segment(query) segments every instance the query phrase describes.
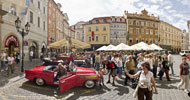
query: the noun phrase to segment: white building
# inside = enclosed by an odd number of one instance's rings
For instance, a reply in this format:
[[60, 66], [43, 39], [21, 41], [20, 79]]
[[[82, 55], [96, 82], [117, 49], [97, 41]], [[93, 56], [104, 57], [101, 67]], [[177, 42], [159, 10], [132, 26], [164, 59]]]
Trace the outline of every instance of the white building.
[[22, 28], [24, 28], [24, 26], [28, 21], [30, 25], [30, 30], [29, 34], [25, 36], [24, 41], [24, 47], [25, 59], [28, 60], [29, 53], [32, 49], [34, 52], [34, 56], [35, 58], [39, 58], [41, 52], [45, 53], [47, 41], [47, 8], [48, 0], [29, 0], [29, 5], [27, 10], [26, 15], [20, 13], [23, 12], [24, 12], [24, 8], [27, 0], [17, 0], [15, 3], [15, 0], [1, 0], [2, 9], [9, 12], [9, 13], [4, 16], [3, 16], [2, 20], [5, 22], [0, 26], [2, 26], [0, 32], [1, 30], [2, 36], [1, 38], [3, 45], [0, 46], [2, 47], [0, 48], [5, 49], [8, 54], [16, 52], [20, 52], [21, 53], [22, 42], [22, 38], [20, 34], [17, 31], [15, 25], [15, 21], [17, 18], [18, 17], [20, 18], [22, 23], [21, 24]]
[[188, 20], [187, 24], [188, 28], [189, 38], [189, 43], [188, 48], [190, 51], [190, 20]]
[[74, 25], [71, 26], [72, 28], [75, 32], [75, 39], [80, 41], [84, 42], [84, 26], [85, 22], [83, 21], [79, 21], [81, 22], [78, 22]]
[[181, 42], [182, 46], [181, 49], [184, 50], [188, 50], [189, 42], [189, 36], [188, 32], [185, 31], [187, 30], [183, 30], [182, 36], [182, 40], [181, 38], [182, 42]]
[[118, 45], [118, 44], [122, 43], [126, 44], [126, 40], [127, 34], [126, 29], [127, 31], [126, 27], [127, 29], [126, 21], [124, 17], [122, 16], [113, 16], [111, 17], [112, 21], [110, 24], [110, 43], [114, 45]]

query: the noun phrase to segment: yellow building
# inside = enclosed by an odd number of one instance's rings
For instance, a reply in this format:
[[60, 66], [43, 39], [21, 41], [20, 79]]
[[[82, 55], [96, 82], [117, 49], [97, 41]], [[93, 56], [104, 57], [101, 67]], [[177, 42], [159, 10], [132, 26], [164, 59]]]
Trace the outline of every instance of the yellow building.
[[181, 44], [182, 34], [182, 30], [181, 30], [178, 28], [166, 22], [162, 21], [160, 23], [159, 33], [160, 39], [159, 45], [163, 48], [168, 50], [179, 51], [181, 50]]
[[111, 17], [98, 17], [100, 18], [95, 18], [91, 20], [87, 23], [84, 26], [84, 32], [85, 36], [83, 37], [85, 37], [84, 41], [87, 43], [93, 45], [91, 46], [93, 50], [94, 48], [94, 50], [104, 45], [109, 45], [110, 41], [110, 27]]
[[127, 20], [127, 25], [128, 27], [126, 29], [129, 35], [128, 34], [128, 39], [127, 43], [128, 45], [132, 45], [142, 41], [143, 42], [148, 43], [146, 44], [150, 44], [154, 43], [157, 44], [158, 40], [158, 29], [159, 21], [160, 23], [159, 17], [155, 17], [154, 15], [148, 15], [148, 12], [146, 10], [142, 10], [140, 14], [134, 13], [128, 13], [128, 10], [127, 12], [126, 10], [124, 15]]

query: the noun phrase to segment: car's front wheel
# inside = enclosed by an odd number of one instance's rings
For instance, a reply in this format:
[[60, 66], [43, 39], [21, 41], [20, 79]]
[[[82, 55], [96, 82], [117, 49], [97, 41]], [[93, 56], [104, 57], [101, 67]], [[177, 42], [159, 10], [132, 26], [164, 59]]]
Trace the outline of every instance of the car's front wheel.
[[84, 84], [85, 87], [89, 89], [94, 88], [96, 84], [96, 82], [92, 80], [87, 80]]
[[35, 82], [38, 86], [42, 86], [45, 85], [45, 81], [41, 78], [37, 78], [36, 77]]

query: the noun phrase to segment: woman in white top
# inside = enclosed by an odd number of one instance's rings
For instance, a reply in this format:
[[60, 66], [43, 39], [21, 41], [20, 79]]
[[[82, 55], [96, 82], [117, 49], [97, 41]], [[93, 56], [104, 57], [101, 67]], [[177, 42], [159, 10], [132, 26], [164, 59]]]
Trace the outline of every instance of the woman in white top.
[[122, 56], [120, 54], [118, 57], [118, 68], [117, 66], [118, 72], [118, 77], [121, 78], [122, 73], [123, 61]]
[[152, 100], [152, 83], [155, 89], [155, 92], [158, 93], [155, 83], [155, 81], [153, 75], [153, 74], [150, 70], [150, 64], [148, 62], [144, 62], [142, 65], [142, 71], [137, 72], [135, 75], [132, 75], [127, 72], [125, 73], [131, 78], [135, 78], [139, 77], [139, 82], [137, 88], [138, 88], [137, 97], [138, 95], [138, 100], [145, 100], [144, 97], [145, 95], [146, 99], [147, 100]]
[[14, 73], [14, 66], [15, 60], [13, 56], [13, 54], [9, 54], [11, 55], [8, 57], [8, 71], [7, 75], [11, 74], [9, 73]]

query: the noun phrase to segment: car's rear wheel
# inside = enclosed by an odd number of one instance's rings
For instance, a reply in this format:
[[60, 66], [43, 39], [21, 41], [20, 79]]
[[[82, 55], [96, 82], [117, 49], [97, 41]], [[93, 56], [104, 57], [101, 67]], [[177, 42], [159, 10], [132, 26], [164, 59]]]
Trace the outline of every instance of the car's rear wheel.
[[35, 82], [38, 86], [42, 86], [45, 85], [45, 81], [41, 78], [37, 78], [36, 77]]
[[85, 87], [89, 89], [94, 88], [96, 84], [96, 82], [92, 80], [87, 80], [84, 84]]

